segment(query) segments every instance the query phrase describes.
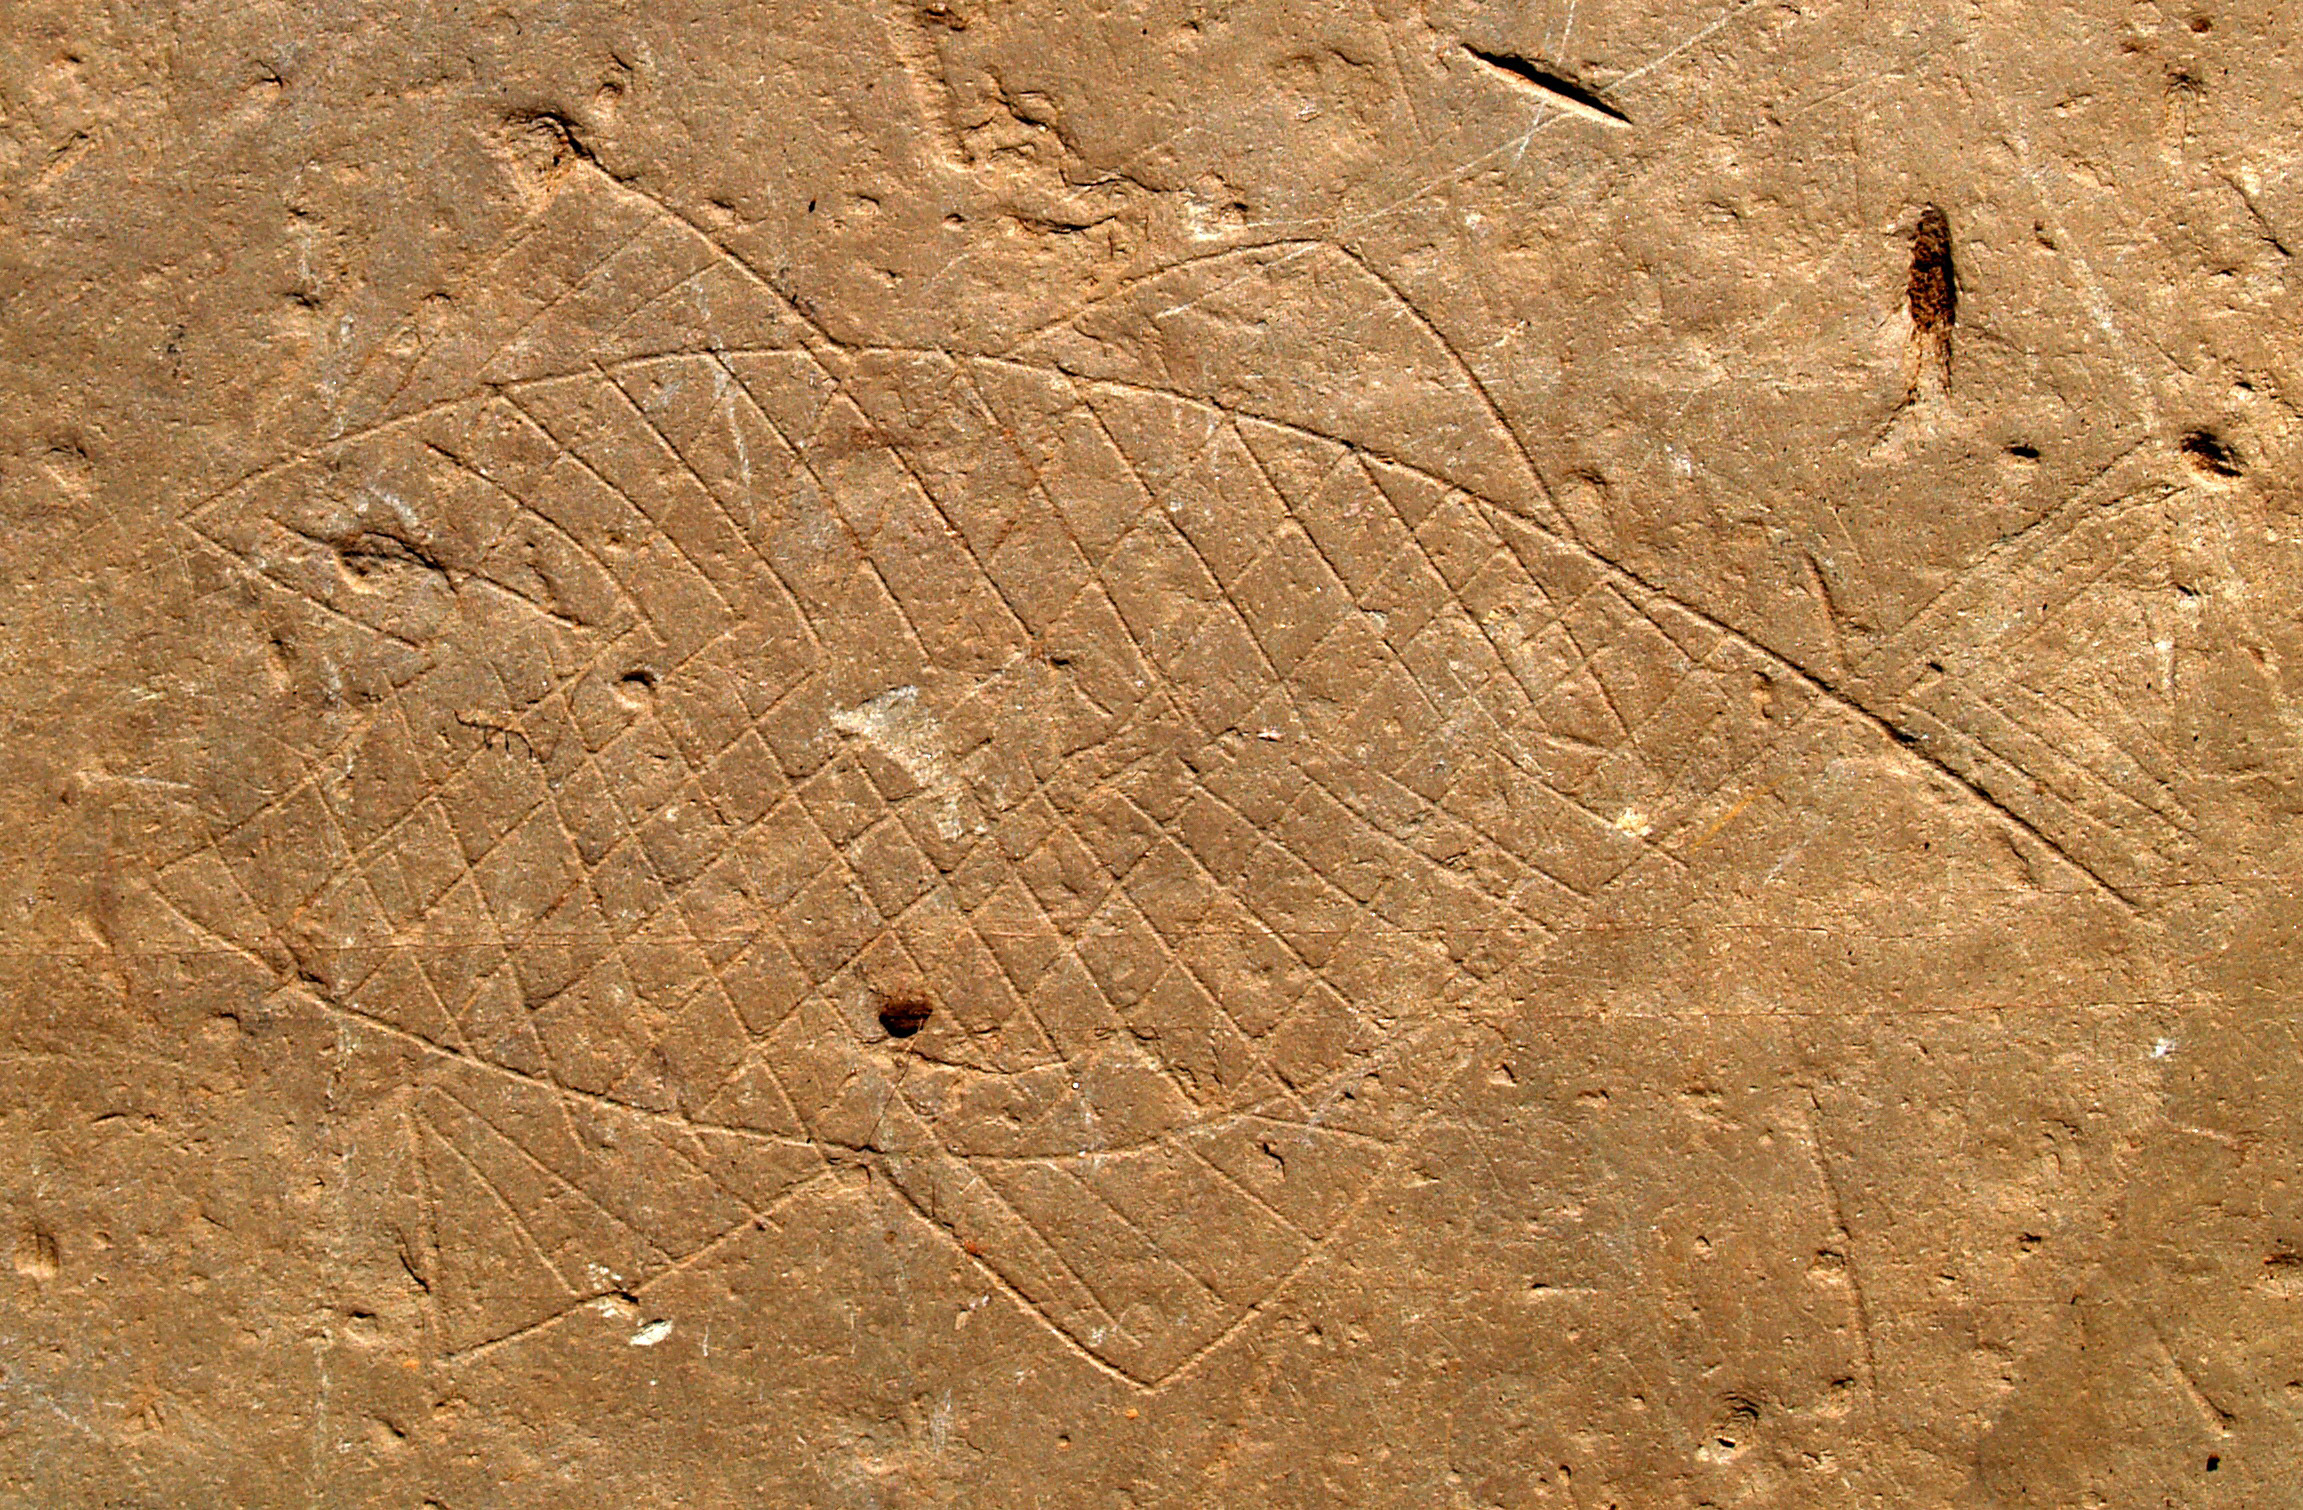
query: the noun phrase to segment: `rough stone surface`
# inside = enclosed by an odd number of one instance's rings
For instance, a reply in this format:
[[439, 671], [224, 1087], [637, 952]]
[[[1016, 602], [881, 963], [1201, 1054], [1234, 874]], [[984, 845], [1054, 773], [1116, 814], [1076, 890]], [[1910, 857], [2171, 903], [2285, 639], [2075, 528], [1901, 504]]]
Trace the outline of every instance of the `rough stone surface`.
[[931, 0], [305, 0], [7, 0], [0, 17], [0, 1248], [0, 1498], [19, 1506], [2261, 1506], [2303, 1504], [2299, 809], [2303, 809], [2301, 46], [2281, 3], [1592, 0]]

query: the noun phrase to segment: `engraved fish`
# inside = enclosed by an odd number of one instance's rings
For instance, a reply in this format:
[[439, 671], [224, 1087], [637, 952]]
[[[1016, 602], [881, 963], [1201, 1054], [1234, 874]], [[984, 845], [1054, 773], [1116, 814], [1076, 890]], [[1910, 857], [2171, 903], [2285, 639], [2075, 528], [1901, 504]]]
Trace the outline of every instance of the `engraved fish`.
[[1083, 1359], [1147, 1388], [1205, 1356], [1316, 1256], [1389, 1164], [1476, 1004], [1521, 996], [1547, 943], [1671, 851], [1715, 796], [1809, 707], [1856, 705], [1581, 541], [1470, 367], [1374, 267], [1333, 244], [1294, 241], [1201, 257], [1141, 279], [997, 353], [844, 344], [670, 208], [571, 159], [532, 224], [342, 399], [340, 429], [192, 510], [187, 529], [248, 581], [291, 660], [271, 730], [279, 767], [208, 792], [205, 832], [157, 873], [184, 931], [260, 958], [406, 1077], [440, 1353], [468, 1358], [723, 1254], [770, 1215], [858, 1161]]

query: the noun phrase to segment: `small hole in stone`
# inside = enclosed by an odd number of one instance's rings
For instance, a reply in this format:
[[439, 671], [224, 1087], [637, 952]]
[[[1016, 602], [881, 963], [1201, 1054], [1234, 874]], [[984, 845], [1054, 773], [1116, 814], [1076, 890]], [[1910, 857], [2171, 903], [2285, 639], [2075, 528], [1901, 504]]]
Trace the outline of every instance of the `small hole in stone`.
[[2007, 447], [2007, 454], [2015, 459], [2027, 461], [2037, 461], [2041, 453], [2037, 447], [2029, 444], [2016, 444]]
[[877, 1008], [878, 1022], [891, 1038], [907, 1038], [919, 1033], [933, 1014], [934, 1006], [925, 999], [917, 996], [882, 997]]
[[2228, 446], [2212, 432], [2201, 430], [2184, 435], [2179, 445], [2198, 470], [2216, 476], [2230, 478], [2241, 475], [2241, 469]]
[[2219, 1471], [2220, 1459], [2219, 1455], [2210, 1454], [2206, 1460], [2205, 1469], [2209, 1472]]
[[2195, 33], [2203, 34], [2211, 30], [2214, 24], [2212, 18], [2205, 15], [2200, 15], [2192, 18], [2189, 23], [2190, 30]]
[[623, 673], [619, 680], [620, 686], [634, 693], [653, 693], [659, 685], [659, 678], [654, 670], [644, 667], [637, 667]]

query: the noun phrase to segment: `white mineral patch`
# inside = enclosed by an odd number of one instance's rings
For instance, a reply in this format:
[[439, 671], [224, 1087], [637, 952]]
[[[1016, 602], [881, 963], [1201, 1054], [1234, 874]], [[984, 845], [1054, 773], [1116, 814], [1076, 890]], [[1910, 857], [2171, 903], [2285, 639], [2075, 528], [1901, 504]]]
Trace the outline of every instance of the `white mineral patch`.
[[887, 691], [851, 709], [834, 711], [831, 722], [840, 732], [872, 742], [897, 762], [914, 780], [929, 788], [940, 787], [946, 779], [942, 726], [920, 706], [919, 687], [906, 684]]

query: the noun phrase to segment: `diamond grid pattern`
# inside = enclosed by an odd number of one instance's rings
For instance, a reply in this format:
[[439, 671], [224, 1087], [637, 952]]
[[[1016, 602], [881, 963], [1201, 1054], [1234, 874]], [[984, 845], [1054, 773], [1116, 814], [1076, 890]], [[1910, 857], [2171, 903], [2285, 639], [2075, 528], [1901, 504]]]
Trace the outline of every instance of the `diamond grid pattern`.
[[[495, 300], [377, 382], [379, 421], [258, 475], [189, 521], [294, 607], [368, 708], [358, 732], [166, 866], [161, 889], [194, 925], [294, 967], [331, 1009], [420, 1050], [427, 1075], [411, 1114], [433, 1213], [512, 1229], [443, 1293], [440, 1345], [454, 1356], [503, 1345], [604, 1293], [703, 1261], [838, 1159], [876, 1160], [897, 1192], [1086, 1358], [1149, 1385], [1228, 1337], [1336, 1230], [1413, 1115], [1354, 1095], [1363, 1077], [1642, 866], [1680, 864], [1661, 839], [1777, 732], [1744, 688], [1767, 654], [1607, 568], [1548, 523], [1539, 492], [1497, 499], [1520, 462], [1419, 321], [1387, 317], [1416, 403], [1464, 410], [1434, 465], [1377, 404], [1343, 407], [1352, 436], [1140, 380], [1068, 347], [990, 356], [840, 347], [659, 206], [584, 175], [486, 277]], [[928, 1030], [898, 1049], [871, 1028], [874, 992], [919, 990], [939, 1004]], [[1348, 266], [1322, 274], [1324, 294], [1389, 312], [1397, 297]]]

